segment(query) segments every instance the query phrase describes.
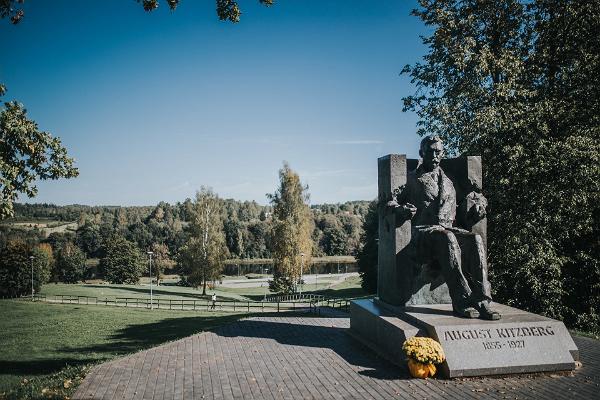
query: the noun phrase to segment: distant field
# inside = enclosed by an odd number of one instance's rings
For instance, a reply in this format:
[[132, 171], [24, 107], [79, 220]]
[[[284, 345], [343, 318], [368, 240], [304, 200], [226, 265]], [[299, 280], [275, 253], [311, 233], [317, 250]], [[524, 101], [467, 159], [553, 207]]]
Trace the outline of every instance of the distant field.
[[28, 220], [18, 221], [3, 223], [3, 225], [9, 226], [14, 229], [27, 230], [38, 229], [45, 232], [45, 237], [53, 233], [62, 233], [68, 231], [76, 231], [78, 227], [77, 222], [46, 220], [41, 219], [39, 220]]
[[74, 379], [84, 365], [97, 363], [184, 337], [219, 325], [237, 320], [242, 314], [211, 312], [194, 312], [158, 310], [130, 309], [115, 307], [67, 305], [39, 303], [31, 303], [26, 301], [0, 300], [0, 318], [2, 329], [0, 340], [0, 397], [2, 393], [15, 388], [22, 390], [20, 383], [23, 378], [36, 378], [31, 389], [41, 398], [41, 390], [48, 385], [49, 376], [71, 366], [64, 378]]

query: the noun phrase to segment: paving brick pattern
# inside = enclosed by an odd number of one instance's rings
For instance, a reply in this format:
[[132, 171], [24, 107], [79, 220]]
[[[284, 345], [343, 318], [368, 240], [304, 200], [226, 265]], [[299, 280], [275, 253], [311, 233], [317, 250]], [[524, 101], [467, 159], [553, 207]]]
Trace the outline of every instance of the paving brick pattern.
[[374, 355], [348, 335], [349, 321], [347, 314], [315, 317], [279, 316], [262, 316], [254, 317], [141, 352], [97, 366], [90, 372], [74, 395], [74, 399], [273, 399], [478, 399], [483, 398], [506, 399], [600, 399], [600, 341], [578, 337], [574, 339], [580, 350], [583, 366], [572, 373], [447, 380], [439, 379], [418, 380], [410, 379], [406, 370], [392, 365]]

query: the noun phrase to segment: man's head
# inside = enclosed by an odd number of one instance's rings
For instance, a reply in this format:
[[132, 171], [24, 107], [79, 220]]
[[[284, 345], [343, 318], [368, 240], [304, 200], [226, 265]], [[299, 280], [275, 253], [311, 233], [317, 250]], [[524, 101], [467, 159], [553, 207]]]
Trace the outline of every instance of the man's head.
[[423, 165], [426, 170], [430, 171], [438, 167], [440, 163], [443, 156], [443, 145], [442, 141], [440, 137], [436, 135], [427, 136], [421, 141], [419, 153], [423, 160]]

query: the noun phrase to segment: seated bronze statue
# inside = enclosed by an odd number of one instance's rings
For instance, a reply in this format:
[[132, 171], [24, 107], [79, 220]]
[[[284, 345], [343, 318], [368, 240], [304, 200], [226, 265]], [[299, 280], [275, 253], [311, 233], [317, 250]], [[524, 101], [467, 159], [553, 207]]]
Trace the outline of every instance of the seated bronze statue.
[[485, 218], [487, 203], [485, 197], [476, 191], [469, 193], [461, 203], [457, 205], [456, 191], [452, 182], [439, 165], [443, 156], [443, 145], [439, 136], [428, 136], [422, 140], [419, 153], [423, 160], [416, 170], [408, 173], [406, 184], [387, 205], [400, 219], [411, 220], [411, 253], [416, 263], [420, 265], [437, 264], [449, 290], [454, 312], [461, 317], [499, 320], [501, 315], [490, 307], [491, 293], [488, 276], [485, 246], [480, 235], [471, 232], [463, 227], [458, 227], [456, 221], [457, 208], [462, 212], [461, 219], [475, 221]]

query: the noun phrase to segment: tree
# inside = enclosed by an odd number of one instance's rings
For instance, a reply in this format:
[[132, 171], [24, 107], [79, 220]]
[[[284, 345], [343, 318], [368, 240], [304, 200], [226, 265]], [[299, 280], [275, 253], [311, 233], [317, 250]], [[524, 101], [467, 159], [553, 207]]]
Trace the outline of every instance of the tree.
[[152, 272], [154, 277], [156, 278], [157, 282], [161, 279], [166, 268], [170, 267], [172, 262], [169, 256], [169, 251], [168, 247], [164, 244], [160, 243], [153, 243], [149, 250], [153, 252], [152, 257]]
[[306, 265], [310, 265], [310, 260], [312, 252], [312, 242], [311, 235], [313, 228], [313, 221], [311, 212], [307, 204], [309, 198], [308, 187], [302, 186], [299, 176], [291, 169], [286, 161], [279, 173], [280, 185], [274, 194], [267, 194], [273, 207], [272, 238], [272, 254], [274, 266], [273, 280], [269, 282], [270, 290], [276, 292], [290, 293], [295, 291], [300, 276], [303, 253]]
[[95, 258], [100, 256], [100, 251], [102, 247], [102, 237], [100, 232], [100, 228], [97, 224], [90, 222], [86, 222], [76, 230], [76, 244], [85, 252], [87, 256], [91, 258]]
[[111, 283], [120, 284], [126, 283], [131, 284], [137, 284], [146, 266], [145, 259], [135, 245], [121, 236], [115, 235], [106, 241], [104, 248], [104, 256], [100, 262], [100, 269], [104, 275], [104, 279]]
[[83, 280], [85, 278], [86, 268], [85, 262], [86, 258], [85, 254], [72, 242], [67, 242], [58, 250], [56, 265], [56, 275], [59, 281], [66, 283], [76, 283]]
[[368, 210], [363, 223], [363, 231], [361, 235], [361, 246], [356, 255], [357, 262], [361, 279], [361, 287], [368, 293], [374, 294], [377, 293], [378, 269], [378, 202], [375, 200], [369, 204]]
[[49, 133], [38, 130], [37, 123], [27, 118], [27, 112], [21, 104], [13, 101], [4, 103], [4, 107], [0, 110], [0, 220], [13, 215], [13, 203], [21, 192], [31, 198], [37, 194], [36, 180], [58, 179], [62, 177], [71, 178], [78, 176], [78, 171], [73, 165], [73, 159], [69, 157], [59, 138], [52, 137]]
[[417, 86], [417, 93], [404, 99], [406, 110], [415, 110], [419, 117], [419, 134], [430, 133], [441, 135], [453, 154], [477, 154], [483, 156], [485, 193], [489, 200], [488, 221], [488, 244], [491, 278], [499, 301], [564, 320], [568, 325], [600, 332], [600, 275], [598, 233], [600, 210], [600, 118], [597, 111], [600, 107], [600, 44], [597, 33], [600, 29], [600, 9], [596, 3], [581, 0], [521, 1], [450, 1], [422, 0], [420, 8], [413, 13], [434, 29], [423, 41], [430, 49], [423, 62], [404, 68]]
[[202, 295], [206, 295], [207, 280], [218, 278], [224, 266], [224, 262], [228, 256], [222, 217], [222, 206], [221, 201], [211, 188], [202, 187], [196, 194], [196, 198], [193, 206], [192, 219], [189, 226], [189, 239], [181, 250], [178, 260], [181, 272], [187, 277], [188, 282], [194, 286], [202, 285]]
[[48, 243], [41, 243], [34, 246], [32, 253], [34, 266], [34, 272], [38, 274], [38, 280], [40, 285], [49, 282], [53, 270], [55, 266], [55, 261], [52, 248]]

